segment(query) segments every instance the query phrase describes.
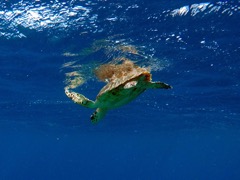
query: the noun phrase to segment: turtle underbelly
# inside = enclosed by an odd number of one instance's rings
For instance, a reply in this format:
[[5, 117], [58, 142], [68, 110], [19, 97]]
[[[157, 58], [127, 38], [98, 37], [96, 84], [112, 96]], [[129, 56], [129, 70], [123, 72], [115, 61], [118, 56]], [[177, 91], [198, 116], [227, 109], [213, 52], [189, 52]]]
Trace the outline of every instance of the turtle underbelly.
[[107, 109], [113, 109], [124, 105], [128, 103], [133, 100], [143, 92], [145, 91], [145, 88], [136, 88], [136, 87], [125, 89], [121, 87], [112, 90], [106, 93], [101, 95], [97, 100], [97, 105], [98, 103], [99, 107]]

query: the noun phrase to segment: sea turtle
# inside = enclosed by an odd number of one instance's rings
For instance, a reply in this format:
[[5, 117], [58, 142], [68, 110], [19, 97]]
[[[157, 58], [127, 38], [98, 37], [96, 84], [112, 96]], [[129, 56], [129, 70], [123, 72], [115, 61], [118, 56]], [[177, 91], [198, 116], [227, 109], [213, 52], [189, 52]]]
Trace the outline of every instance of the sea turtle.
[[162, 82], [151, 82], [151, 75], [148, 69], [137, 66], [133, 62], [129, 60], [125, 60], [122, 64], [107, 64], [103, 65], [96, 69], [95, 74], [100, 80], [104, 80], [109, 83], [103, 87], [97, 96], [95, 101], [90, 100], [81, 94], [72, 91], [67, 88], [65, 91], [66, 95], [76, 103], [88, 108], [96, 108], [96, 111], [92, 114], [91, 119], [91, 123], [96, 123], [103, 118], [108, 110], [116, 108], [126, 104], [133, 100], [147, 89], [170, 89], [171, 86]]

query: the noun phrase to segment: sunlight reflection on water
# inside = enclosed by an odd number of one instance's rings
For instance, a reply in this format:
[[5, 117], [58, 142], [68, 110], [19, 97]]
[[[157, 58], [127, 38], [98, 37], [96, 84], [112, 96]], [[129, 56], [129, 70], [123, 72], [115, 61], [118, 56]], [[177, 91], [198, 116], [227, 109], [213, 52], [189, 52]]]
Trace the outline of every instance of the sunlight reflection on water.
[[0, 29], [0, 37], [2, 36], [8, 39], [13, 38], [24, 38], [27, 36], [22, 32], [21, 28], [24, 28], [37, 31], [50, 30], [53, 34], [54, 30], [61, 30], [66, 32], [71, 30], [71, 31], [79, 29], [80, 27], [84, 30], [89, 30], [91, 33], [91, 29], [95, 27], [95, 22], [97, 18], [97, 14], [91, 14], [91, 8], [82, 1], [82, 5], [72, 5], [68, 3], [64, 2], [56, 2], [48, 4], [44, 3], [40, 4], [36, 2], [34, 3], [21, 1], [13, 5], [12, 4], [12, 9], [0, 9], [0, 25], [5, 28]]

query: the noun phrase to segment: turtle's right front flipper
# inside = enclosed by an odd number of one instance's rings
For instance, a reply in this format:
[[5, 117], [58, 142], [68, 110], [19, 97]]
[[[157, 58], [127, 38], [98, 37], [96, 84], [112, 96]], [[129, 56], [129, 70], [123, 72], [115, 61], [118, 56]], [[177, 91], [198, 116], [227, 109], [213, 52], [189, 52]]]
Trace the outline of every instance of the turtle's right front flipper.
[[157, 89], [170, 89], [173, 87], [165, 83], [161, 82], [149, 82], [148, 84], [148, 88]]
[[90, 108], [95, 108], [95, 103], [87, 98], [81, 94], [73, 92], [70, 92], [69, 89], [65, 89], [65, 94], [76, 103], [85, 107]]

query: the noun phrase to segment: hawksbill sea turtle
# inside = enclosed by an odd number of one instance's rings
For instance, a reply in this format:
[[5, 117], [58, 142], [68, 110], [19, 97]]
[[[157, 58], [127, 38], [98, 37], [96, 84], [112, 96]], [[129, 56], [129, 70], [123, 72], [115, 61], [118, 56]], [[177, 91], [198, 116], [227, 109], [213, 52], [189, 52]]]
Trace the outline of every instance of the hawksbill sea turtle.
[[151, 76], [150, 71], [146, 68], [140, 67], [135, 64], [129, 60], [124, 60], [122, 64], [105, 64], [96, 69], [95, 73], [99, 80], [106, 81], [107, 85], [103, 87], [97, 96], [95, 101], [90, 100], [81, 94], [74, 92], [67, 87], [65, 90], [66, 95], [76, 103], [85, 107], [90, 108], [95, 108], [96, 110], [91, 116], [91, 122], [95, 124], [105, 116], [108, 110], [112, 109], [117, 108], [126, 104], [133, 100], [147, 89], [171, 89], [171, 86], [162, 82], [153, 82]]

